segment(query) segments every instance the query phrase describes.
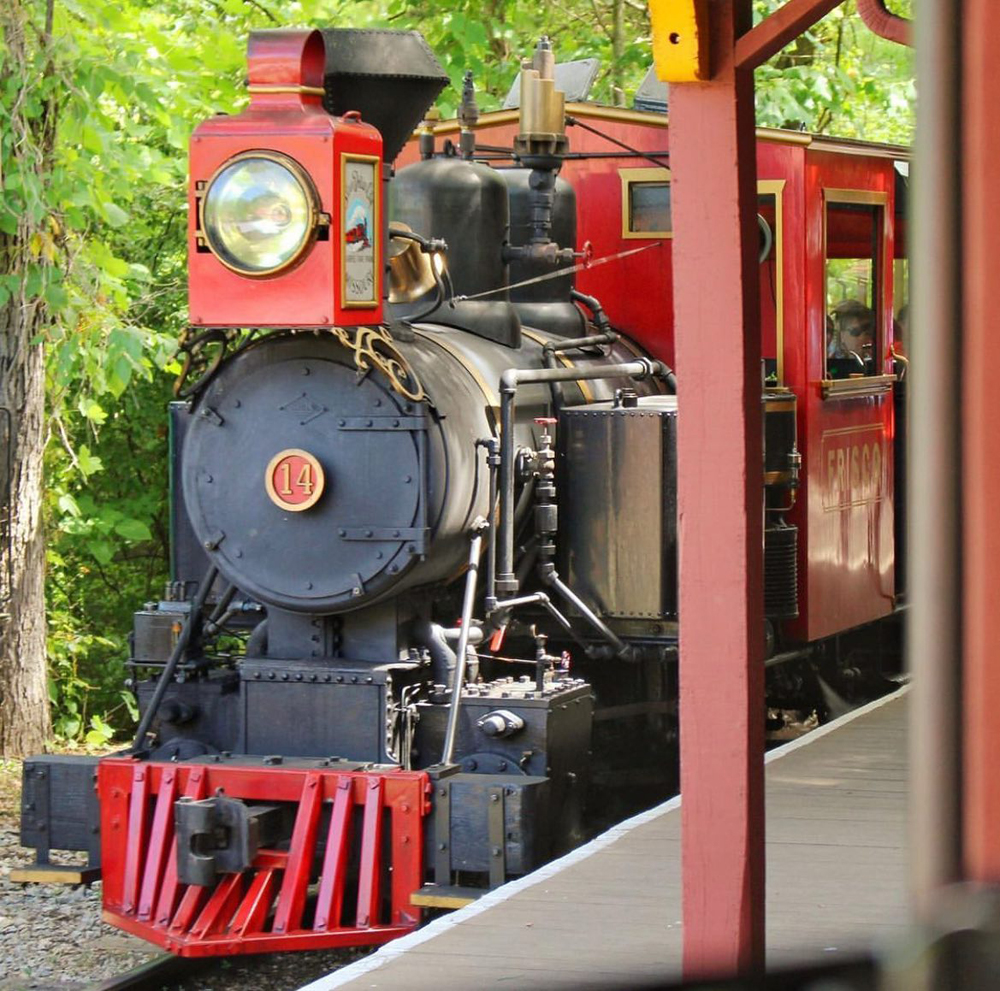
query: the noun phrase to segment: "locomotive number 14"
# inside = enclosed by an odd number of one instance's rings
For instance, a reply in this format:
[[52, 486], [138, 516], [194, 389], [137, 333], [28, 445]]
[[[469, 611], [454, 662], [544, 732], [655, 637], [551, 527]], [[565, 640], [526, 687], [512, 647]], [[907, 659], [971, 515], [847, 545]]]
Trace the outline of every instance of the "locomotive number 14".
[[306, 510], [316, 504], [323, 492], [325, 481], [323, 469], [317, 458], [310, 453], [299, 449], [286, 449], [275, 455], [268, 464], [265, 474], [265, 488], [271, 501], [282, 510], [296, 512]]
[[[304, 462], [295, 483], [298, 489], [307, 495], [312, 495], [314, 489], [313, 468], [311, 462]], [[290, 496], [295, 495], [290, 485], [292, 469], [291, 462], [285, 459], [279, 466], [279, 471], [282, 477], [282, 486], [278, 493], [283, 496]]]

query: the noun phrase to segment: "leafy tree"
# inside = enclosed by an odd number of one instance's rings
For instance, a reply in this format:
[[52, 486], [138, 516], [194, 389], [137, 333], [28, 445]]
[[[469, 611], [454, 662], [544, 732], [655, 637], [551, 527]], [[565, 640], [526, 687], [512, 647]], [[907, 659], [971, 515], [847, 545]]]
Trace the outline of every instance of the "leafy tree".
[[[0, 175], [0, 365], [4, 392], [0, 399], [5, 458], [0, 473], [0, 504], [4, 508], [0, 548], [0, 687], [0, 751], [12, 754], [40, 747], [49, 730], [45, 669], [43, 509], [48, 511], [51, 532], [67, 538], [51, 542], [54, 580], [67, 577], [66, 566], [84, 574], [74, 560], [75, 539], [99, 566], [150, 538], [149, 525], [135, 514], [141, 500], [124, 508], [75, 498], [72, 488], [97, 476], [104, 465], [94, 450], [108, 417], [105, 405], [118, 402], [133, 379], [150, 379], [168, 364], [182, 307], [181, 256], [167, 234], [184, 218], [184, 116], [202, 115], [214, 98], [232, 104], [239, 81], [240, 31], [216, 30], [217, 67], [230, 60], [231, 73], [210, 71], [193, 43], [199, 20], [194, 4], [168, 11], [150, 4], [10, 0], [0, 7]], [[57, 611], [53, 618], [55, 664], [84, 645], [105, 643], [100, 636], [61, 637], [67, 626]], [[64, 681], [64, 693], [88, 683]], [[45, 445], [48, 485], [41, 484]]]

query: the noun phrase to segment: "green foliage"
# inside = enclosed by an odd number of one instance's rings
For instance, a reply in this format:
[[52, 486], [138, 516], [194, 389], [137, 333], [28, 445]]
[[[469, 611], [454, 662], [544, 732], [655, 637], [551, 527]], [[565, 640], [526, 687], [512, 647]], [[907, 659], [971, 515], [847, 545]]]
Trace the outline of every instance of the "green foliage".
[[[122, 686], [131, 612], [163, 588], [168, 548], [165, 417], [176, 337], [185, 324], [186, 150], [189, 132], [200, 118], [244, 106], [245, 41], [252, 28], [307, 24], [415, 28], [424, 33], [454, 82], [439, 100], [444, 114], [455, 110], [464, 69], [474, 70], [482, 109], [496, 108], [538, 37], [548, 33], [561, 60], [597, 56], [604, 66], [593, 97], [611, 104], [629, 99], [651, 61], [648, 9], [634, 0], [556, 0], [549, 5], [489, 0], [303, 0], [278, 4], [262, 0], [7, 0], [0, 7], [0, 238], [18, 239], [25, 262], [0, 273], [0, 307], [14, 300], [38, 308], [46, 354], [50, 442], [46, 451], [51, 691], [59, 735], [103, 743], [135, 713]], [[759, 120], [842, 135], [908, 141], [912, 130], [912, 69], [908, 52], [873, 37], [855, 17], [852, 0], [757, 73]], [[20, 113], [36, 124], [31, 139], [7, 126]], [[47, 171], [36, 168], [44, 151], [30, 142], [50, 142]], [[755, 0], [760, 17], [784, 0]], [[909, 14], [910, 4], [899, 0], [894, 8]]]
[[[915, 99], [913, 50], [879, 38], [866, 28], [857, 13], [855, 0], [849, 0], [826, 16], [817, 25], [756, 72], [756, 104], [758, 125], [787, 127], [836, 136], [909, 145], [913, 139]], [[758, 19], [777, 9], [785, 0], [755, 0], [755, 14]], [[892, 11], [906, 17], [913, 15], [913, 0], [894, 0]]]

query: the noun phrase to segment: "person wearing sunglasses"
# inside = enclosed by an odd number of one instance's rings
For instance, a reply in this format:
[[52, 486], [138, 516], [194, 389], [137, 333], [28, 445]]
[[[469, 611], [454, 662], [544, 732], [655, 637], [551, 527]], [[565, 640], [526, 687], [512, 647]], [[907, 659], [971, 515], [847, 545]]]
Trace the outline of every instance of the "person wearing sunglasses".
[[855, 357], [863, 365], [872, 356], [875, 340], [875, 318], [872, 310], [857, 299], [847, 299], [838, 304], [834, 309], [832, 314], [836, 330], [836, 340], [835, 357]]

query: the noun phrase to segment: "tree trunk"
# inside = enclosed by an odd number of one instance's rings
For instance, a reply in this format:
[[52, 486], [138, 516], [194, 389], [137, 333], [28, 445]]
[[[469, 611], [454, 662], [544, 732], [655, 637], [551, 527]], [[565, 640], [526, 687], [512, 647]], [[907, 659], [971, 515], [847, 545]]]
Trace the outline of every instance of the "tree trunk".
[[0, 707], [0, 755], [22, 755], [42, 748], [50, 732], [47, 685], [44, 586], [44, 550], [42, 524], [42, 455], [44, 440], [44, 369], [41, 345], [23, 346], [14, 354], [4, 353], [12, 340], [27, 345], [19, 306], [11, 304], [0, 318], [0, 368], [4, 365], [2, 401], [10, 416], [0, 415], [9, 424], [8, 443], [0, 478], [0, 494], [7, 494], [6, 505], [0, 506]]
[[626, 42], [625, 33], [625, 0], [613, 0], [613, 26], [612, 39], [613, 61], [612, 73], [614, 92], [614, 101], [617, 106], [625, 106], [623, 60]]
[[[45, 376], [43, 349], [35, 339], [44, 329], [47, 316], [37, 289], [29, 296], [28, 269], [46, 264], [32, 249], [32, 239], [46, 218], [31, 219], [31, 211], [23, 208], [15, 214], [16, 230], [0, 231], [0, 273], [17, 278], [4, 284], [4, 299], [0, 301], [0, 439], [5, 443], [0, 453], [0, 755], [18, 755], [42, 748], [50, 732], [47, 683], [44, 577], [45, 562], [42, 521], [42, 458], [45, 441], [44, 404]], [[21, 0], [1, 0], [0, 5], [0, 89], [10, 94], [9, 80], [17, 80], [21, 93], [38, 80], [35, 68], [42, 63], [42, 85], [51, 78], [52, 0], [47, 0], [41, 11], [28, 8]], [[18, 97], [7, 110], [6, 126], [12, 137], [3, 162], [5, 177], [34, 174], [45, 178], [52, 167], [56, 108], [43, 97], [42, 112], [32, 111], [30, 101]], [[29, 25], [32, 13], [42, 13], [45, 25]]]

